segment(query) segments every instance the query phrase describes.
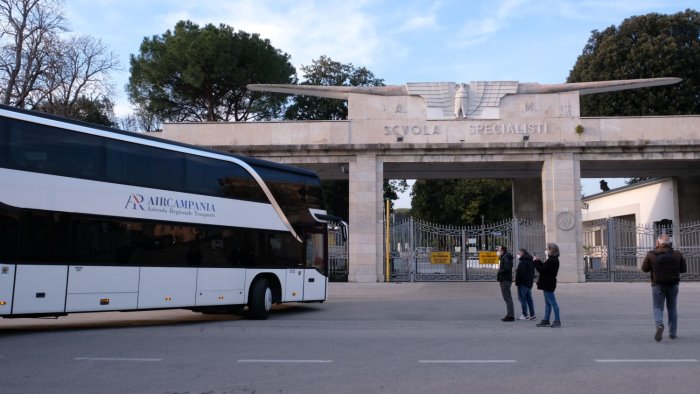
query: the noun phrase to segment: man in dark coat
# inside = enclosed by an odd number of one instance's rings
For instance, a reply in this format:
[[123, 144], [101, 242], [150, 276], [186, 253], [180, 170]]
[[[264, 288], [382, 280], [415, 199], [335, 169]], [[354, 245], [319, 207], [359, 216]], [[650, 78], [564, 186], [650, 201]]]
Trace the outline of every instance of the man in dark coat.
[[513, 260], [512, 254], [507, 252], [507, 248], [503, 246], [497, 246], [497, 254], [499, 258], [499, 269], [497, 275], [497, 280], [500, 284], [502, 295], [507, 307], [507, 313], [505, 317], [500, 320], [505, 322], [511, 322], [515, 320], [514, 315], [514, 309], [511, 291], [512, 280]]
[[[679, 289], [680, 273], [687, 272], [687, 265], [684, 256], [678, 251], [672, 249], [670, 238], [667, 234], [663, 234], [658, 237], [655, 249], [647, 253], [642, 265], [642, 271], [647, 272], [651, 272], [651, 281], [653, 301], [653, 309], [656, 328], [654, 339], [657, 341], [661, 341], [664, 329], [663, 321], [664, 303], [666, 303], [668, 311], [669, 338], [676, 339], [677, 327], [677, 300]], [[665, 277], [670, 273], [671, 280]], [[664, 267], [658, 266], [663, 261]]]

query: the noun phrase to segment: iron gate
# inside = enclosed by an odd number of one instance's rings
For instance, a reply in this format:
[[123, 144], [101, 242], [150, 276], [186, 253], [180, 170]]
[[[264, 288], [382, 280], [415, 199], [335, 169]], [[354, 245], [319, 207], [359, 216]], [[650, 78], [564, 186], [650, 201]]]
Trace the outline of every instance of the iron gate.
[[341, 224], [330, 222], [328, 226], [328, 247], [329, 269], [329, 280], [333, 282], [348, 282], [348, 252], [347, 233], [343, 229], [344, 224]]
[[700, 222], [679, 225], [676, 237], [673, 226], [637, 224], [623, 219], [613, 218], [583, 222], [583, 250], [585, 265], [586, 281], [645, 281], [649, 279], [649, 274], [641, 272], [641, 266], [647, 252], [655, 247], [656, 240], [660, 234], [671, 234], [674, 244], [674, 248], [684, 254], [688, 267], [688, 272], [682, 275], [683, 280], [700, 280]]
[[[495, 281], [498, 264], [480, 264], [479, 253], [486, 251], [494, 251], [497, 245], [504, 245], [511, 251], [523, 248], [530, 250], [545, 250], [544, 225], [517, 219], [509, 220], [494, 224], [461, 227], [440, 225], [412, 219], [390, 226], [389, 246], [390, 250], [390, 281]], [[436, 253], [442, 252], [442, 261], [438, 264], [432, 257]]]

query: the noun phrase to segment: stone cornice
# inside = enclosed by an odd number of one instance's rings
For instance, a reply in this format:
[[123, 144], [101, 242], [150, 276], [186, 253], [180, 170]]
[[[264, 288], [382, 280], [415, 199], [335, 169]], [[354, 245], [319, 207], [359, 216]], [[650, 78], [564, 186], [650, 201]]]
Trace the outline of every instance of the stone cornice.
[[600, 153], [612, 154], [617, 152], [622, 153], [686, 152], [691, 153], [697, 153], [700, 146], [700, 139], [690, 140], [625, 141], [587, 141], [578, 143], [546, 142], [505, 142], [483, 143], [449, 143], [443, 144], [425, 143], [378, 144], [292, 145], [277, 145], [273, 146], [257, 145], [229, 145], [207, 146], [213, 149], [255, 156], [276, 156], [281, 154], [294, 156], [307, 155], [354, 155], [358, 153], [372, 153], [384, 155], [414, 155], [439, 153], [444, 154], [456, 154], [467, 155], [493, 153], [504, 155], [523, 154], [562, 153], [579, 153], [583, 154]]

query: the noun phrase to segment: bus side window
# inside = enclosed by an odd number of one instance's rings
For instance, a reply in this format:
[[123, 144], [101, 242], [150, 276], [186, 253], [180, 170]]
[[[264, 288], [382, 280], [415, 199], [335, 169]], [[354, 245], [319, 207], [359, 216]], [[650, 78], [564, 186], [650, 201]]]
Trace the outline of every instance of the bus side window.
[[325, 274], [326, 271], [324, 261], [324, 234], [308, 234], [306, 240], [306, 268], [316, 268], [320, 272]]
[[14, 168], [87, 179], [101, 179], [104, 174], [104, 148], [102, 139], [95, 136], [57, 128], [48, 128], [40, 125], [14, 120], [7, 119], [9, 134], [8, 148], [10, 149], [9, 166]]
[[128, 265], [133, 251], [133, 247], [128, 229], [128, 224], [119, 221], [111, 220], [85, 219], [74, 220], [71, 227], [72, 235], [71, 241], [72, 251], [71, 259], [83, 263], [117, 264]]
[[45, 262], [49, 261], [60, 262], [64, 262], [68, 260], [69, 252], [69, 232], [70, 224], [68, 214], [53, 213], [40, 211], [26, 211], [21, 214], [22, 219], [21, 254], [22, 261], [37, 262]]
[[0, 119], [0, 167], [7, 167], [8, 165], [7, 160], [8, 162], [8, 139], [9, 133], [7, 127], [7, 119], [2, 118], [4, 119]]
[[261, 188], [249, 173], [237, 164], [215, 159], [194, 156], [186, 157], [186, 181], [187, 191], [191, 193], [204, 194], [221, 197], [245, 200], [259, 202], [267, 202], [267, 198]]
[[123, 141], [112, 140], [107, 142], [107, 172], [106, 177], [108, 181], [126, 184], [131, 184], [158, 189], [181, 191], [185, 190], [185, 162], [184, 155], [178, 152], [135, 144]]
[[267, 264], [287, 268], [294, 268], [303, 266], [302, 258], [303, 250], [302, 248], [303, 244], [299, 242], [288, 233], [271, 233], [267, 235]]
[[17, 250], [19, 243], [19, 216], [17, 212], [6, 209], [0, 206], [0, 262], [6, 262], [18, 259]]

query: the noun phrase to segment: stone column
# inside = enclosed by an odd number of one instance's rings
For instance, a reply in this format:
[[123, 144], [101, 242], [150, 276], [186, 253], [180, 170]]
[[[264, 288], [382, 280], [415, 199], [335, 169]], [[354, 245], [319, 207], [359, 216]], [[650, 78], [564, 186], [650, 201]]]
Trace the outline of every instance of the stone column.
[[580, 178], [580, 160], [571, 153], [555, 153], [545, 159], [542, 171], [543, 221], [545, 225], [546, 242], [555, 242], [560, 247], [560, 267], [558, 277], [559, 282], [584, 282], [585, 278], [582, 249], [581, 201]]
[[349, 282], [375, 282], [384, 280], [382, 259], [383, 251], [382, 224], [383, 204], [383, 164], [374, 154], [358, 154], [355, 161], [349, 163], [349, 277]]
[[542, 182], [540, 178], [516, 178], [512, 180], [512, 202], [513, 206], [512, 210], [515, 217], [533, 222], [540, 222], [543, 217]]

